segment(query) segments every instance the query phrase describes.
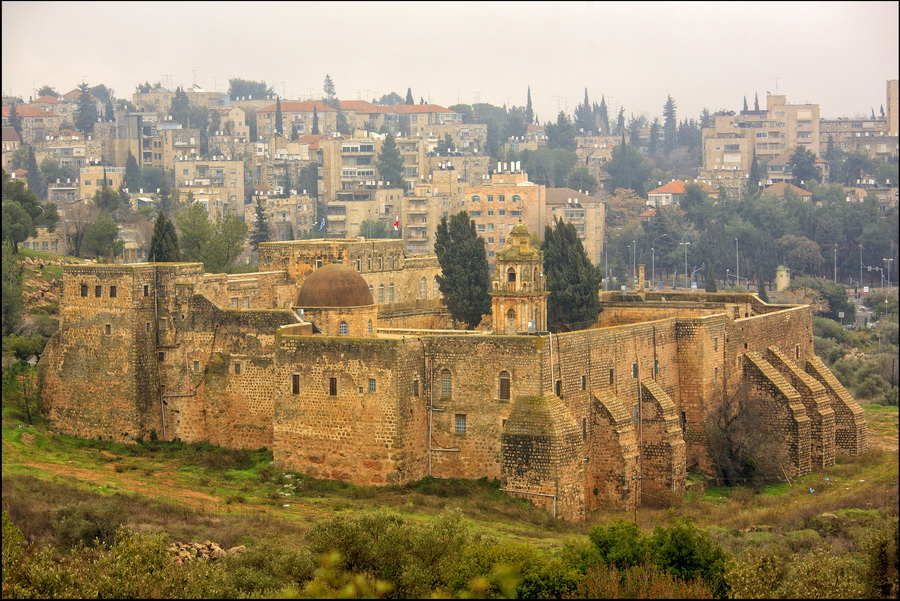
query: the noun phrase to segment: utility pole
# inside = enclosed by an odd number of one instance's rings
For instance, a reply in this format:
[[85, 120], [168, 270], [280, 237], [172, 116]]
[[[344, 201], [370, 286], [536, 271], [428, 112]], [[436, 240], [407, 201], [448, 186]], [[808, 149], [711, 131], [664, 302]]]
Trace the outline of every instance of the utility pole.
[[740, 286], [739, 265], [739, 244], [738, 239], [739, 238], [735, 237], [736, 249], [736, 282], [738, 286]]

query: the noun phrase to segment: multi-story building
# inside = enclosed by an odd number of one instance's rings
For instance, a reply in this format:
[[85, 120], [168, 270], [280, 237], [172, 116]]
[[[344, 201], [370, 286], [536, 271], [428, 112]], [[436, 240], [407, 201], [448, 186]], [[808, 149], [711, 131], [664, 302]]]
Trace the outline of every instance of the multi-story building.
[[93, 138], [89, 140], [81, 133], [68, 129], [64, 129], [47, 136], [44, 141], [36, 146], [36, 158], [39, 163], [46, 158], [54, 159], [61, 167], [73, 169], [75, 173], [92, 159], [96, 160], [103, 156], [103, 145], [101, 141]]
[[390, 107], [396, 117], [396, 125], [402, 137], [427, 137], [434, 126], [445, 124], [462, 124], [462, 115], [441, 106], [433, 104], [419, 104], [417, 105], [394, 105]]
[[413, 190], [404, 197], [401, 210], [402, 220], [401, 222], [406, 251], [412, 254], [430, 254], [434, 252], [435, 235], [442, 218], [447, 218], [460, 210], [466, 182], [459, 180], [459, 172], [448, 160], [437, 169], [432, 171], [428, 182], [422, 182], [414, 185]]
[[[18, 105], [16, 109], [17, 114], [21, 121], [21, 142], [33, 145], [42, 140], [49, 134], [57, 131], [61, 128], [62, 118], [56, 113], [46, 111], [42, 109], [26, 105]], [[2, 109], [2, 125], [6, 126], [10, 125], [11, 107], [4, 105]]]
[[493, 264], [493, 258], [498, 250], [506, 246], [507, 237], [513, 226], [520, 222], [525, 224], [529, 231], [542, 233], [547, 222], [546, 195], [546, 187], [529, 181], [526, 173], [520, 169], [518, 165], [498, 164], [498, 169], [479, 185], [466, 187], [462, 207], [475, 223], [477, 233], [484, 238], [489, 263]]
[[2, 125], [2, 155], [2, 168], [7, 171], [9, 167], [9, 161], [12, 154], [21, 145], [21, 140], [15, 130], [12, 126]]
[[[550, 226], [558, 218], [574, 227], [582, 243], [588, 258], [594, 265], [601, 265], [605, 232], [605, 221], [606, 205], [601, 198], [595, 197], [589, 194], [568, 188], [546, 188], [546, 210], [544, 222]], [[541, 231], [537, 233], [541, 236], [545, 232]]]
[[353, 138], [346, 138], [342, 136], [321, 138], [318, 143], [317, 159], [319, 164], [318, 194], [321, 200], [328, 202], [336, 199], [339, 192], [351, 190], [372, 181], [378, 181], [378, 174], [376, 164], [377, 157], [383, 143], [384, 136], [365, 132], [358, 132]]
[[[328, 106], [321, 100], [281, 101], [283, 135], [292, 139], [308, 134], [313, 133], [314, 120], [318, 120], [319, 133], [326, 133], [336, 130], [336, 122], [337, 110]], [[267, 139], [275, 133], [275, 128], [277, 103], [272, 103], [273, 98], [255, 112], [257, 138]]]
[[245, 223], [254, 224], [256, 220], [256, 199], [261, 201], [269, 224], [272, 241], [287, 241], [307, 237], [317, 229], [316, 200], [305, 194], [297, 194], [297, 190], [291, 190], [289, 194], [275, 196], [263, 195], [253, 198], [254, 202], [245, 205]]
[[146, 92], [135, 91], [132, 96], [132, 102], [137, 109], [145, 111], [165, 115], [170, 109], [175, 93], [157, 84]]
[[334, 200], [328, 201], [326, 211], [327, 230], [330, 237], [340, 238], [371, 237], [371, 231], [365, 229], [364, 225], [367, 221], [369, 225], [379, 222], [399, 239], [400, 235], [399, 229], [395, 231], [393, 225], [399, 221], [404, 194], [400, 188], [387, 188], [376, 183], [372, 185], [359, 186], [351, 190], [338, 191]]
[[84, 199], [92, 199], [97, 191], [101, 190], [104, 186], [118, 190], [124, 183], [125, 168], [101, 165], [94, 163], [83, 166], [80, 170], [80, 175], [79, 198]]
[[820, 127], [820, 155], [825, 155], [829, 148], [836, 148], [848, 153], [854, 152], [860, 153], [882, 162], [886, 162], [898, 154], [898, 135], [889, 135], [888, 131], [889, 125], [885, 118], [865, 119], [856, 119], [838, 118], [836, 119], [822, 119]]
[[189, 193], [193, 193], [194, 201], [203, 204], [212, 216], [221, 215], [233, 215], [244, 216], [245, 193], [243, 161], [188, 159], [176, 160], [174, 167], [176, 184], [173, 189], [178, 190], [183, 200]]
[[702, 130], [702, 149], [701, 178], [721, 182], [730, 194], [739, 193], [745, 182], [755, 154], [758, 161], [769, 161], [802, 147], [816, 155], [820, 150], [820, 123], [819, 106], [815, 104], [788, 104], [784, 95], [771, 95], [767, 95], [767, 109], [757, 111], [742, 111], [737, 115], [715, 115], [713, 126]]

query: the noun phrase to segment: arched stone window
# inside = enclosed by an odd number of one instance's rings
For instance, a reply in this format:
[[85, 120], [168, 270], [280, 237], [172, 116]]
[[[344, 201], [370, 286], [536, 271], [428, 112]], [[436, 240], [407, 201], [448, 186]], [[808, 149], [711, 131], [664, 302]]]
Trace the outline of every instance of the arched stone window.
[[380, 303], [384, 303], [385, 301], [385, 289], [384, 284], [379, 284], [378, 293], [378, 302]]
[[515, 268], [511, 267], [507, 269], [507, 282], [511, 283], [515, 283], [516, 281], [516, 273]]
[[375, 297], [375, 294], [373, 285], [370, 285], [368, 286], [370, 294], [374, 300]]
[[438, 280], [436, 275], [433, 280], [433, 297], [435, 298], [439, 298], [440, 296], [440, 290]]
[[394, 301], [395, 303], [395, 286], [393, 282], [392, 281], [389, 285], [389, 302], [393, 303]]
[[511, 381], [509, 372], [505, 371], [501, 371], [499, 375], [499, 400], [510, 400], [510, 385]]
[[348, 325], [346, 321], [341, 321], [339, 324], [339, 335], [344, 336], [348, 335], [349, 331]]
[[480, 196], [476, 195], [473, 195], [471, 198], [471, 202], [476, 203], [481, 202], [481, 200]]
[[427, 282], [425, 277], [422, 277], [420, 281], [420, 298], [422, 299], [426, 299], [427, 297]]
[[443, 369], [441, 372], [441, 399], [452, 399], [452, 380], [450, 371], [447, 369]]
[[514, 309], [510, 308], [507, 312], [506, 319], [507, 317], [507, 333], [513, 333], [516, 331], [517, 323], [517, 317], [516, 313]]
[[367, 332], [370, 334], [374, 333], [373, 332], [373, 325], [371, 320], [369, 320], [368, 323], [367, 328]]

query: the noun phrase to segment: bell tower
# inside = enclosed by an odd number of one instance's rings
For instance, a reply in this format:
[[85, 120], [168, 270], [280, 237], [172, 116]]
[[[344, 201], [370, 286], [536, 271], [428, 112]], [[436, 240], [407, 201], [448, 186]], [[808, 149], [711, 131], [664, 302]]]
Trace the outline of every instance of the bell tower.
[[491, 295], [492, 301], [493, 330], [495, 334], [512, 334], [525, 331], [545, 331], [547, 322], [547, 299], [549, 292], [545, 291], [542, 253], [532, 246], [530, 234], [525, 224], [519, 223], [510, 231], [507, 247], [495, 254], [495, 269]]

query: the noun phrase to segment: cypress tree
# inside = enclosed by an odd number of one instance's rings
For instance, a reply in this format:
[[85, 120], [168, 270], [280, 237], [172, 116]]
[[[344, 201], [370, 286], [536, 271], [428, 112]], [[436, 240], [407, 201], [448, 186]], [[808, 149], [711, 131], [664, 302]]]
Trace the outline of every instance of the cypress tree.
[[18, 113], [17, 108], [15, 103], [13, 103], [10, 108], [9, 121], [10, 126], [12, 126], [19, 138], [20, 142], [23, 142], [22, 137], [22, 121], [21, 117]]
[[125, 187], [127, 187], [132, 194], [137, 193], [142, 187], [142, 178], [140, 169], [135, 158], [129, 150], [128, 156], [126, 161], [124, 181]]
[[409, 87], [406, 95], [405, 104], [408, 105], [414, 105], [415, 103], [413, 95], [410, 88]]
[[545, 228], [543, 252], [544, 256], [544, 272], [546, 276], [547, 288], [550, 293], [548, 300], [548, 327], [564, 325], [572, 329], [579, 326], [590, 327], [596, 320], [601, 310], [599, 292], [603, 276], [601, 270], [591, 263], [574, 226], [557, 217], [553, 228], [548, 224]]
[[258, 251], [260, 243], [271, 241], [271, 235], [267, 217], [261, 199], [257, 197], [255, 220], [253, 233], [251, 237], [251, 241], [254, 251]]
[[177, 236], [174, 224], [166, 217], [164, 213], [160, 213], [155, 223], [148, 256], [148, 262], [176, 262], [181, 260]]
[[442, 218], [436, 233], [435, 252], [441, 267], [441, 275], [437, 276], [438, 285], [446, 305], [455, 321], [465, 323], [469, 329], [473, 329], [481, 322], [482, 316], [491, 312], [490, 285], [490, 276], [484, 240], [477, 234], [474, 222], [465, 210], [451, 216], [449, 223], [446, 216]]
[[534, 123], [534, 114], [532, 104], [531, 94], [530, 90], [530, 86], [528, 86], [527, 93], [527, 99], [525, 113], [525, 120], [526, 124], [530, 124]]
[[280, 97], [277, 97], [275, 119], [275, 133], [278, 135], [283, 135], [283, 117], [280, 99]]
[[78, 85], [81, 94], [79, 97], [75, 114], [75, 128], [80, 131], [86, 134], [92, 133], [94, 125], [97, 121], [98, 116], [97, 109], [91, 94], [89, 85], [85, 83]]
[[314, 135], [319, 135], [320, 133], [318, 116], [316, 106], [314, 105], [313, 123], [311, 133]]
[[380, 177], [385, 183], [391, 186], [406, 189], [406, 183], [403, 177], [403, 160], [392, 134], [387, 134], [378, 157], [377, 166]]

